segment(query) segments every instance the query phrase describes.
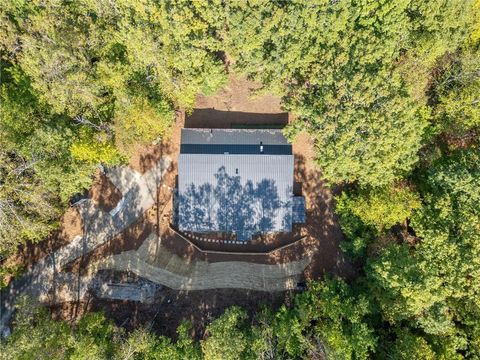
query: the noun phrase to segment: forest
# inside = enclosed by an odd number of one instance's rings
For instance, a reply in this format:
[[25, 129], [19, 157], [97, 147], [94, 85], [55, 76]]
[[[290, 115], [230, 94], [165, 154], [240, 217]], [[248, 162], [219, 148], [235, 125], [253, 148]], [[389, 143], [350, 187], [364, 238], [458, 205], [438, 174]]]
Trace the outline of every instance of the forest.
[[[327, 275], [323, 279], [309, 283], [307, 290], [296, 295], [292, 303], [275, 310], [263, 306], [254, 316], [235, 306], [207, 326], [203, 340], [192, 339], [187, 322], [179, 327], [174, 340], [141, 328], [127, 333], [100, 313], [89, 313], [73, 328], [26, 302], [16, 316], [13, 334], [0, 344], [2, 359], [446, 359], [480, 359], [480, 0], [256, 0], [174, 0], [164, 1], [142, 0], [4, 0], [0, 5], [1, 104], [0, 111], [0, 259], [6, 259], [20, 244], [39, 242], [55, 229], [72, 197], [87, 190], [97, 167], [126, 163], [137, 146], [168, 137], [178, 109], [192, 110], [197, 93], [213, 94], [225, 84], [229, 72], [259, 82], [262, 92], [281, 95], [283, 108], [296, 117], [284, 130], [289, 140], [306, 131], [315, 142], [316, 162], [329, 186], [343, 189], [336, 199], [336, 210], [345, 238], [341, 249], [360, 268], [360, 276], [350, 282]], [[0, 276], [15, 270], [0, 267]]]

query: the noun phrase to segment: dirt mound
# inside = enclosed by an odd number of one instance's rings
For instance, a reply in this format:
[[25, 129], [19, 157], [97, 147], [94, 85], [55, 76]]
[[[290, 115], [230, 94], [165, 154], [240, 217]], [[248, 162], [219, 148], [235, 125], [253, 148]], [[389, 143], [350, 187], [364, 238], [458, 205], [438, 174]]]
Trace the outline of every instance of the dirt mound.
[[[261, 291], [257, 291], [237, 289], [222, 289], [198, 291], [177, 291], [164, 287], [159, 292], [154, 304], [144, 304], [137, 302], [108, 300], [98, 299], [93, 296], [86, 301], [78, 302], [73, 302], [58, 304], [50, 308], [54, 318], [75, 322], [84, 314], [90, 311], [102, 311], [119, 326], [132, 330], [140, 326], [152, 326], [152, 330], [158, 334], [176, 338], [176, 329], [184, 320], [193, 323], [193, 336], [197, 339], [201, 339], [204, 335], [205, 328], [211, 321], [219, 316], [229, 307], [235, 305], [240, 306], [248, 311], [252, 315], [258, 312], [262, 305], [275, 309], [286, 303], [291, 303], [294, 291], [268, 293]], [[122, 278], [127, 275], [133, 281], [138, 278], [132, 274], [121, 273]], [[115, 277], [113, 272], [109, 277]]]

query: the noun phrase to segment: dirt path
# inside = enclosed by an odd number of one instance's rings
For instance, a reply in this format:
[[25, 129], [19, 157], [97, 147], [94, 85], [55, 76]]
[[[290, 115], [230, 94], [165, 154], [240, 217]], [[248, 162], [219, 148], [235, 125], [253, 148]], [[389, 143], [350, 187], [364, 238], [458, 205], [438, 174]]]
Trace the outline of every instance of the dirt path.
[[222, 288], [235, 288], [266, 291], [282, 291], [296, 288], [304, 269], [310, 262], [310, 258], [306, 257], [296, 261], [269, 265], [257, 263], [238, 261], [209, 262], [198, 259], [188, 263], [182, 258], [170, 252], [164, 247], [159, 244], [156, 236], [152, 234], [142, 245], [138, 250], [128, 251], [102, 259], [91, 265], [91, 272], [95, 273], [102, 270], [130, 271], [153, 282], [161, 284], [177, 290], [200, 290]]
[[[13, 280], [1, 294], [0, 315], [0, 331], [6, 327], [14, 310], [15, 303], [20, 296], [28, 295], [43, 302], [47, 301], [58, 302], [82, 298], [86, 292], [92, 277], [79, 277], [75, 274], [62, 272], [63, 267], [74, 260], [81, 257], [90, 252], [127, 228], [147, 210], [152, 207], [156, 200], [157, 192], [162, 177], [168, 169], [171, 162], [170, 158], [162, 158], [154, 167], [142, 175], [136, 175], [135, 171], [131, 169], [124, 170], [112, 169], [108, 175], [112, 182], [122, 185], [123, 196], [125, 206], [116, 209], [115, 213], [105, 211], [98, 206], [91, 199], [86, 199], [76, 205], [83, 220], [83, 235], [77, 235], [72, 241], [45, 257], [41, 259], [21, 276]], [[129, 178], [136, 178], [135, 182], [129, 182]]]
[[[304, 134], [297, 138], [293, 146], [295, 157], [295, 181], [300, 182], [302, 194], [306, 200], [307, 222], [297, 231], [306, 237], [300, 245], [278, 253], [261, 262], [229, 255], [201, 257], [166, 231], [170, 217], [172, 189], [175, 185], [181, 130], [182, 126], [199, 127], [259, 126], [286, 125], [290, 116], [281, 109], [279, 98], [271, 95], [257, 97], [252, 99], [251, 95], [259, 87], [248, 81], [231, 77], [227, 87], [214, 96], [198, 96], [196, 109], [190, 114], [180, 113], [170, 138], [159, 145], [140, 148], [130, 162], [130, 167], [136, 174], [121, 168], [109, 172], [107, 181], [99, 183], [93, 201], [104, 213], [87, 213], [84, 227], [89, 234], [105, 227], [111, 229], [101, 242], [74, 241], [71, 247], [80, 259], [69, 268], [77, 278], [57, 274], [57, 283], [73, 283], [72, 287], [57, 285], [56, 290], [65, 300], [76, 299], [77, 306], [80, 293], [84, 294], [93, 273], [99, 269], [113, 269], [122, 270], [122, 274], [134, 272], [178, 289], [229, 287], [253, 288], [270, 291], [288, 289], [303, 275], [314, 280], [327, 272], [347, 277], [355, 276], [355, 270], [343, 257], [339, 247], [343, 235], [333, 211], [334, 203], [332, 192], [321, 180], [321, 174], [315, 166], [313, 146], [308, 136]], [[177, 291], [164, 288], [159, 296], [163, 299], [168, 293], [176, 294], [185, 308], [192, 309], [204, 307], [202, 314], [211, 314], [209, 308], [211, 301], [206, 296], [215, 298], [215, 312], [219, 313], [227, 306], [237, 303], [235, 298], [228, 298], [227, 294], [235, 297], [235, 292], [249, 294], [238, 289], [222, 289], [195, 291]], [[152, 315], [149, 308], [136, 304], [116, 301], [103, 302], [97, 299], [96, 310], [102, 304], [113, 317], [122, 322], [126, 311], [134, 313], [132, 317]], [[162, 246], [157, 248], [155, 259], [138, 251], [144, 243], [156, 223], [160, 224], [159, 234], [162, 238]], [[152, 172], [163, 156], [169, 156], [172, 160], [170, 168], [163, 180], [156, 200], [155, 195], [160, 181]], [[168, 315], [169, 304], [162, 304], [170, 322], [177, 323], [193, 311], [173, 311]], [[31, 279], [24, 277], [19, 282], [18, 288], [23, 288]], [[78, 270], [90, 265], [92, 269], [91, 273], [81, 274]], [[108, 214], [111, 218], [105, 226], [97, 217], [108, 219]], [[93, 256], [86, 256], [86, 250], [93, 250]], [[117, 313], [114, 309], [119, 306], [124, 310]], [[152, 205], [158, 200], [159, 210]], [[45, 262], [49, 264], [54, 260], [50, 257]], [[147, 208], [150, 215], [145, 218]]]

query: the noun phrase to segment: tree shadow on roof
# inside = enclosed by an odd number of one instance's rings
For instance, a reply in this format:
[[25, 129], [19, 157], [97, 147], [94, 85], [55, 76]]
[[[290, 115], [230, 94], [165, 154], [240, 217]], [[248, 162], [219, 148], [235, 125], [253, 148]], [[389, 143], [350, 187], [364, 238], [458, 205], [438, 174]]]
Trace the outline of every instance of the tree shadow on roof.
[[215, 175], [216, 185], [207, 183], [197, 186], [192, 183], [188, 186], [186, 191], [179, 195], [179, 225], [182, 230], [198, 232], [223, 231], [241, 233], [245, 235], [275, 230], [275, 228], [285, 224], [275, 224], [276, 215], [281, 208], [288, 208], [290, 203], [284, 204], [280, 199], [276, 183], [271, 179], [264, 179], [255, 184], [248, 180], [243, 186], [239, 176], [231, 176], [226, 172], [224, 167], [220, 167]]
[[288, 113], [256, 113], [232, 111], [223, 111], [210, 108], [205, 109], [194, 109], [192, 114], [186, 116], [185, 123], [185, 128], [282, 128], [288, 124]]

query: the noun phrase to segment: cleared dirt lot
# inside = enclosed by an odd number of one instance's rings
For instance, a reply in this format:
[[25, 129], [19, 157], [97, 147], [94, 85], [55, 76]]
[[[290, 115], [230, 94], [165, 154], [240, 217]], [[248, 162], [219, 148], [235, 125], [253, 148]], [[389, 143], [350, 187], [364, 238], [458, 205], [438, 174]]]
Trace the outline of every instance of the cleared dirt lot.
[[[172, 232], [168, 226], [170, 220], [172, 191], [175, 185], [181, 130], [182, 126], [208, 127], [257, 126], [261, 127], [282, 126], [291, 121], [288, 114], [282, 111], [279, 98], [271, 95], [250, 98], [258, 86], [246, 80], [241, 80], [231, 77], [229, 85], [217, 95], [209, 97], [199, 96], [195, 110], [190, 114], [179, 112], [171, 136], [159, 145], [140, 148], [130, 161], [130, 167], [141, 173], [145, 173], [164, 155], [171, 156], [173, 163], [158, 192], [157, 204], [129, 228], [88, 255], [68, 266], [68, 270], [79, 271], [91, 262], [108, 255], [139, 248], [149, 233], [156, 232], [162, 238], [162, 245], [188, 262], [198, 258], [208, 262], [229, 261], [244, 261], [270, 264], [287, 262], [313, 255], [312, 261], [305, 271], [304, 278], [317, 279], [327, 272], [350, 278], [355, 276], [355, 269], [342, 255], [339, 246], [343, 236], [333, 210], [334, 204], [332, 191], [322, 182], [320, 173], [314, 163], [313, 145], [306, 134], [300, 135], [293, 144], [295, 159], [295, 179], [298, 189], [306, 199], [307, 222], [296, 229], [296, 235], [304, 236], [301, 242], [287, 249], [262, 257], [253, 257], [234, 255], [202, 254]], [[259, 304], [265, 303], [275, 307], [291, 297], [291, 292], [267, 292], [225, 289], [194, 291], [176, 291], [164, 287], [158, 294], [154, 304], [144, 304], [122, 301], [108, 301], [91, 298], [87, 301], [63, 304], [51, 308], [54, 316], [74, 321], [86, 310], [102, 310], [118, 324], [130, 328], [153, 320], [153, 328], [162, 334], [173, 335], [177, 325], [184, 319], [193, 321], [196, 336], [202, 333], [203, 326], [227, 307], [233, 305], [243, 306], [253, 313], [257, 310]], [[112, 209], [119, 200], [118, 190], [103, 176], [98, 175], [90, 194], [93, 200], [106, 210]], [[76, 224], [74, 216], [70, 223]], [[69, 226], [74, 229], [81, 225]]]
[[[291, 291], [270, 293], [261, 291], [251, 291], [231, 289], [222, 289], [198, 291], [175, 291], [164, 287], [158, 291], [154, 303], [142, 304], [137, 302], [125, 301], [100, 300], [93, 297], [81, 303], [64, 303], [50, 308], [55, 318], [74, 322], [85, 313], [89, 311], [102, 311], [118, 325], [130, 330], [140, 326], [151, 326], [154, 332], [176, 338], [175, 330], [182, 321], [187, 320], [193, 324], [192, 335], [199, 340], [204, 334], [205, 326], [211, 321], [223, 313], [226, 308], [235, 305], [240, 306], [252, 314], [256, 313], [262, 305], [277, 309], [283, 304], [290, 304], [295, 293]], [[130, 273], [115, 273], [103, 274], [112, 279], [124, 279], [135, 280], [136, 276]]]
[[[256, 92], [259, 86], [249, 81], [231, 76], [228, 86], [213, 96], [198, 95], [196, 106], [190, 115], [180, 111], [171, 137], [158, 146], [142, 147], [130, 161], [130, 166], [140, 172], [145, 172], [163, 155], [168, 155], [173, 159], [172, 170], [166, 177], [159, 193], [158, 211], [154, 208], [155, 214], [149, 219], [156, 218], [160, 225], [159, 231], [164, 245], [177, 254], [189, 260], [199, 256], [205, 259], [205, 255], [200, 254], [168, 229], [171, 212], [171, 200], [172, 190], [175, 186], [181, 127], [229, 127], [237, 125], [250, 126], [278, 125], [283, 126], [290, 120], [289, 115], [282, 110], [279, 97], [271, 95], [257, 96]], [[319, 278], [325, 271], [349, 278], [355, 275], [354, 269], [342, 256], [339, 246], [343, 236], [333, 210], [334, 202], [332, 192], [321, 180], [321, 174], [314, 164], [313, 144], [307, 134], [301, 134], [293, 144], [295, 159], [295, 178], [306, 200], [307, 222], [303, 225], [296, 225], [292, 239], [304, 236], [301, 244], [285, 251], [274, 254], [259, 261], [268, 263], [285, 262], [298, 259], [307, 254], [315, 253], [313, 259], [305, 274], [307, 278]], [[240, 246], [215, 244], [204, 244], [203, 248], [210, 248], [214, 250], [238, 250], [246, 248]], [[139, 247], [138, 242], [128, 235], [128, 239], [122, 240], [116, 239], [116, 242], [125, 244], [125, 250]], [[252, 247], [261, 251], [267, 250], [270, 245], [252, 242]], [[225, 261], [228, 256], [208, 255], [208, 261]], [[283, 237], [277, 242], [281, 245], [288, 243], [289, 239]], [[245, 260], [244, 257], [232, 256], [231, 259]], [[116, 254], [122, 249], [115, 245]], [[257, 262], [259, 258], [248, 260]], [[102, 256], [100, 248], [97, 255]]]

